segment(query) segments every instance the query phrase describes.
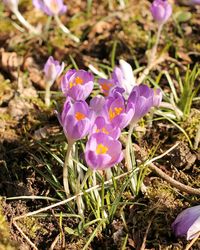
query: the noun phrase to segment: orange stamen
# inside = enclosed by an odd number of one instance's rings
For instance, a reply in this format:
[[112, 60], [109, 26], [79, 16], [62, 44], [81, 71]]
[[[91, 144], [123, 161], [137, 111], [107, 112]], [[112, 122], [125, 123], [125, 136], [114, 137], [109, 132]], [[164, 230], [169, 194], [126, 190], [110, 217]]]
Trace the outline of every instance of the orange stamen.
[[79, 77], [76, 77], [75, 79], [76, 85], [81, 84], [83, 83], [83, 79]]
[[99, 154], [106, 154], [108, 150], [108, 148], [102, 144], [98, 144], [97, 148], [96, 149], [96, 153]]
[[75, 116], [78, 121], [82, 120], [86, 117], [83, 113], [77, 112], [76, 112]]
[[98, 129], [96, 130], [96, 134], [97, 133], [101, 132], [105, 134], [109, 134], [109, 132], [105, 129], [107, 128], [102, 127], [104, 128]]
[[109, 116], [110, 120], [114, 119], [116, 116], [120, 115], [123, 109], [120, 107], [119, 108], [115, 107], [114, 109], [114, 111], [111, 107], [109, 111]]

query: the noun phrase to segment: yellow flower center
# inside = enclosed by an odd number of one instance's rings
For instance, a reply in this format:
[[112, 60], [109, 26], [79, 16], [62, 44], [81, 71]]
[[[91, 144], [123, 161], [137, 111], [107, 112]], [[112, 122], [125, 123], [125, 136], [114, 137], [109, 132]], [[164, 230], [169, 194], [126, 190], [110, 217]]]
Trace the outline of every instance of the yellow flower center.
[[101, 86], [104, 91], [108, 91], [112, 85], [111, 83], [102, 83]]
[[76, 112], [75, 116], [78, 121], [82, 120], [83, 119], [86, 117], [83, 113], [77, 112]]
[[99, 154], [106, 154], [108, 150], [108, 148], [102, 144], [98, 144], [97, 148], [96, 149], [96, 153]]
[[72, 88], [72, 87], [80, 84], [81, 86], [83, 83], [83, 79], [79, 77], [76, 77], [74, 82], [70, 82], [69, 85], [70, 88]]
[[116, 116], [120, 115], [123, 109], [120, 107], [115, 107], [114, 109], [110, 108], [109, 111], [109, 116], [110, 120], [113, 120]]
[[83, 83], [83, 79], [79, 77], [77, 77], [76, 76], [75, 81], [77, 85], [79, 84], [82, 84]]

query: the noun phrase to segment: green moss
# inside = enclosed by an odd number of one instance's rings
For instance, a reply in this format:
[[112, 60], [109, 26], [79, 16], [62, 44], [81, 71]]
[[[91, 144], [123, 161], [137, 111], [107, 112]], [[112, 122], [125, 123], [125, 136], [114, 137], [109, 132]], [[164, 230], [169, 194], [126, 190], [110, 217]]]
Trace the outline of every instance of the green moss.
[[[188, 135], [190, 139], [194, 139], [196, 135], [200, 120], [200, 114], [199, 110], [195, 109], [191, 109], [190, 115], [189, 116], [181, 125]], [[180, 136], [181, 138], [180, 139], [186, 140], [185, 136], [182, 134]]]
[[0, 197], [0, 249], [5, 250], [14, 250], [18, 249], [16, 245], [12, 242], [11, 243], [10, 237], [10, 233], [7, 221], [6, 220], [4, 214], [3, 216], [2, 207], [2, 200]]
[[42, 224], [38, 218], [31, 217], [27, 217], [18, 221], [18, 224], [19, 226], [27, 236], [33, 239], [35, 239], [38, 234], [46, 235], [48, 234], [48, 230], [44, 228]]
[[50, 43], [52, 44], [48, 45], [55, 48], [56, 47], [62, 49], [64, 49], [66, 44], [66, 40], [68, 39], [64, 39], [63, 36], [64, 34], [59, 31], [61, 30], [58, 30], [58, 32], [56, 36], [52, 37], [51, 38]]
[[1, 17], [3, 18], [0, 18], [0, 29], [2, 33], [4, 32], [8, 33], [6, 32], [10, 32], [14, 30], [15, 29], [10, 20], [4, 17], [5, 18]]

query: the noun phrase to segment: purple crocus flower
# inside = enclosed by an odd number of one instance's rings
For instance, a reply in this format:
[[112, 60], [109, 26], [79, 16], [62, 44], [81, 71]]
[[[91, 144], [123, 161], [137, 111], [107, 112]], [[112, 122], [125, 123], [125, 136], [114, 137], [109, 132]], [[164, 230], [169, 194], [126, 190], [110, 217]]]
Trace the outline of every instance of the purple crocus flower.
[[3, 1], [8, 7], [11, 11], [16, 12], [14, 11], [18, 10], [18, 8], [19, 0], [3, 0]]
[[164, 24], [168, 20], [172, 13], [172, 7], [170, 3], [166, 0], [154, 0], [151, 6], [151, 11], [152, 15], [155, 20], [156, 21], [160, 24]]
[[64, 105], [61, 115], [58, 115], [58, 117], [59, 121], [63, 128], [65, 134], [67, 138], [68, 142], [72, 143], [73, 142], [83, 138], [84, 137], [88, 134], [92, 124], [93, 124], [93, 113], [89, 108], [88, 104], [84, 101], [77, 101], [73, 103], [71, 99], [67, 98]]
[[189, 0], [189, 3], [192, 5], [196, 5], [194, 4], [199, 5], [200, 4], [200, 0]]
[[112, 74], [112, 78], [116, 84], [117, 86], [121, 87], [125, 90], [124, 94], [125, 98], [129, 96], [129, 95], [132, 90], [132, 89], [136, 84], [136, 80], [133, 74], [133, 71], [131, 65], [125, 61], [121, 59], [120, 61], [119, 59], [119, 68], [118, 66], [114, 68], [114, 70]]
[[172, 228], [174, 232], [177, 237], [186, 237], [187, 240], [190, 240], [196, 237], [200, 231], [200, 205], [196, 205], [198, 206], [191, 207], [184, 210], [179, 214], [175, 220], [172, 225]]
[[[131, 123], [135, 123], [141, 118], [150, 110], [154, 103], [153, 104], [154, 100], [153, 99], [154, 93], [153, 89], [152, 89], [145, 85], [141, 84], [142, 85], [136, 86], [134, 87], [129, 97], [127, 102], [127, 106], [128, 110], [131, 109], [134, 111], [134, 114], [132, 118]], [[158, 101], [155, 100], [155, 104], [158, 104]]]
[[65, 13], [67, 10], [67, 6], [63, 4], [63, 0], [33, 0], [33, 4], [36, 8], [41, 10], [47, 14], [47, 15], [52, 16], [56, 16]]
[[100, 78], [98, 81], [99, 85], [100, 83], [101, 89], [102, 91], [105, 96], [108, 96], [110, 91], [112, 87], [116, 85], [113, 79], [108, 79]]
[[62, 73], [64, 69], [64, 62], [62, 62], [61, 66], [59, 62], [60, 61], [54, 60], [54, 59], [52, 56], [50, 56], [45, 64], [44, 69], [45, 77], [47, 82], [53, 84], [55, 82], [56, 78], [58, 78]]
[[121, 129], [125, 128], [130, 122], [132, 118], [133, 114], [133, 110], [131, 109], [127, 110], [125, 103], [124, 96], [123, 98], [122, 94], [116, 91], [112, 95], [108, 97], [106, 101], [102, 112], [102, 116], [104, 116], [108, 122], [110, 122], [114, 127], [118, 127]]
[[89, 167], [95, 170], [102, 170], [108, 168], [109, 168], [120, 162], [123, 158], [122, 150], [122, 146], [120, 142], [117, 140], [115, 140], [109, 136], [104, 133], [96, 133], [92, 135], [91, 135], [86, 145], [85, 154], [85, 159]]
[[121, 131], [120, 128], [116, 127], [113, 127], [111, 123], [106, 122], [105, 118], [101, 116], [98, 116], [95, 120], [95, 121], [90, 132], [90, 136], [91, 135], [95, 133], [103, 133], [113, 138], [114, 139], [118, 139], [120, 135]]
[[64, 76], [62, 79], [61, 84], [61, 88], [65, 96], [69, 96], [70, 97], [74, 100], [84, 100], [89, 96], [92, 91], [94, 84], [94, 76], [90, 73], [84, 70], [69, 70]]

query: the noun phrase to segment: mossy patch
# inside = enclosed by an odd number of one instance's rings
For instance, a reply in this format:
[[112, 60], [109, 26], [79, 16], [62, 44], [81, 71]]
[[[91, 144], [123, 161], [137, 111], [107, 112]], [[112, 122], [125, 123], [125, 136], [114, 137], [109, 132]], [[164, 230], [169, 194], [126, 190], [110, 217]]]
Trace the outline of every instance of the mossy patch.
[[3, 250], [14, 250], [18, 249], [16, 244], [11, 241], [10, 238], [10, 233], [8, 225], [4, 215], [3, 216], [2, 207], [2, 198], [0, 198], [0, 249]]

